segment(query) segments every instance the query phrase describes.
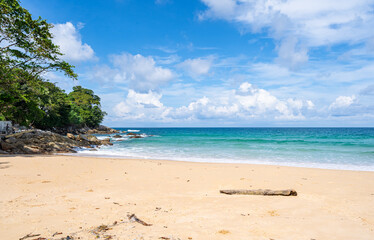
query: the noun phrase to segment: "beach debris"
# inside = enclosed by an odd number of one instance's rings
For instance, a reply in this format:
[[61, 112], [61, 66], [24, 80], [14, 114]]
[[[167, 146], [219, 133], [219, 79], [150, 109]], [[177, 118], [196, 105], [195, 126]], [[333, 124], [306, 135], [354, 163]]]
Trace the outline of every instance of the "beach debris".
[[101, 236], [102, 234], [101, 238], [102, 237], [105, 239], [112, 239], [112, 236], [110, 235], [105, 235], [103, 234], [107, 232], [105, 231], [112, 230], [112, 228], [110, 226], [102, 224], [91, 231], [95, 236], [96, 234], [96, 238], [100, 238], [100, 234]]
[[35, 234], [29, 233], [31, 234], [28, 234], [21, 238], [18, 239], [21, 240], [22, 240], [33, 237], [37, 237], [41, 235], [39, 234]]
[[218, 232], [218, 233], [222, 234], [226, 235], [224, 234], [228, 234], [231, 232], [227, 230], [221, 230], [219, 231]]
[[60, 239], [62, 240], [74, 240], [74, 238], [68, 235], [67, 237], [63, 238]]
[[39, 237], [34, 239], [32, 240], [46, 240], [48, 239], [43, 237]]
[[152, 226], [152, 224], [149, 224], [138, 218], [135, 214], [130, 214], [132, 215], [128, 215], [128, 219], [133, 222], [134, 222], [134, 221], [139, 223], [145, 226]]
[[51, 236], [53, 237], [57, 235], [61, 235], [63, 233], [61, 232], [56, 232]]
[[279, 190], [261, 189], [258, 189], [254, 190], [220, 190], [220, 193], [224, 194], [233, 195], [255, 195], [274, 196], [297, 196], [297, 192], [296, 191], [292, 189], [283, 190]]

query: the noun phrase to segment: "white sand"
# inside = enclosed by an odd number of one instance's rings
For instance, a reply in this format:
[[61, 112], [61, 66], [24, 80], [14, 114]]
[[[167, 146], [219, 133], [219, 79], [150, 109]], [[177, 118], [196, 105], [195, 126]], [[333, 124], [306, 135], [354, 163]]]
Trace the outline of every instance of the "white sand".
[[[30, 233], [42, 235], [25, 240], [43, 237], [50, 239], [59, 239], [68, 235], [81, 239], [98, 239], [91, 231], [102, 224], [108, 225], [117, 222], [109, 231], [99, 233], [100, 237], [112, 235], [112, 239], [159, 239], [163, 237], [174, 239], [267, 239], [343, 240], [374, 239], [374, 172], [345, 171], [241, 164], [215, 164], [146, 160], [136, 160], [91, 158], [64, 156], [16, 156], [18, 157], [0, 157], [0, 239], [8, 240], [18, 239]], [[264, 196], [232, 196], [220, 194], [219, 189], [257, 189], [259, 188], [282, 189], [294, 188], [298, 193], [298, 197]], [[144, 226], [135, 222], [130, 222], [126, 216], [130, 213], [134, 213], [141, 219], [154, 225]], [[54, 232], [61, 232], [64, 234], [51, 237]]]

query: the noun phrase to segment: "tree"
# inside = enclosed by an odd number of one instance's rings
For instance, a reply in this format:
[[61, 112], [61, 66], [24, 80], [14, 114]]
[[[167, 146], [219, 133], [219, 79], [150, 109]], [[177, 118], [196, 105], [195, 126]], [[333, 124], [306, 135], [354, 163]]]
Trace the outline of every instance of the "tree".
[[50, 129], [56, 127], [63, 127], [71, 125], [95, 127], [102, 121], [106, 113], [100, 109], [100, 98], [91, 90], [80, 87], [74, 87], [73, 92], [68, 95], [54, 84], [43, 79], [42, 74], [48, 71], [60, 71], [74, 80], [78, 78], [72, 66], [61, 59], [62, 55], [57, 45], [53, 44], [50, 30], [53, 26], [41, 18], [33, 19], [30, 13], [20, 6], [19, 0], [0, 0], [0, 115], [0, 120], [10, 120], [16, 123], [27, 126], [33, 126], [44, 129]]
[[61, 89], [52, 83], [43, 81], [41, 90], [38, 97], [40, 101], [39, 104], [40, 108], [43, 113], [43, 117], [36, 120], [34, 126], [44, 129], [49, 129], [55, 127], [64, 127], [72, 124], [70, 123], [69, 117], [71, 110], [71, 104], [66, 93]]
[[70, 115], [70, 121], [78, 125], [86, 126], [91, 127], [95, 127], [99, 125], [102, 121], [107, 112], [101, 111], [100, 97], [94, 94], [92, 90], [84, 88], [80, 86], [73, 87], [73, 91], [68, 94], [69, 98], [71, 102], [72, 108]]
[[59, 47], [52, 42], [52, 37], [50, 30], [53, 26], [41, 18], [33, 19], [30, 13], [25, 9], [21, 7], [18, 0], [0, 0], [0, 75], [1, 81], [11, 78], [14, 74], [13, 70], [20, 69], [26, 71], [32, 76], [37, 76], [42, 73], [51, 70], [63, 71], [67, 76], [76, 80], [77, 76], [73, 70], [73, 66], [60, 59], [62, 54], [59, 51]]
[[52, 42], [52, 37], [50, 30], [53, 26], [41, 18], [33, 19], [30, 13], [25, 9], [21, 7], [18, 0], [0, 0], [0, 103], [0, 120], [10, 120], [23, 125], [32, 125], [36, 122], [40, 123], [40, 119], [47, 116], [46, 111], [47, 96], [42, 94], [51, 90], [53, 85], [42, 80], [41, 74], [47, 71], [61, 71], [67, 76], [73, 79], [77, 78], [72, 66], [59, 58], [63, 55], [59, 51], [59, 47]]

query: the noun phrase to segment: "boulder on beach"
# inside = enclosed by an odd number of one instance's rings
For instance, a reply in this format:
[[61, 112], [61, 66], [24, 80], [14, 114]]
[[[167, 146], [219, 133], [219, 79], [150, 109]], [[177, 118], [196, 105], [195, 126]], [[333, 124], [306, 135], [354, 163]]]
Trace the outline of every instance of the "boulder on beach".
[[92, 135], [79, 135], [75, 137], [74, 135], [70, 134], [66, 137], [60, 135], [49, 131], [45, 131], [35, 129], [26, 131], [9, 135], [2, 138], [0, 142], [0, 150], [7, 153], [14, 154], [40, 154], [63, 153], [72, 153], [77, 152], [73, 149], [76, 147], [87, 147], [92, 148], [91, 144], [92, 145], [111, 145], [110, 140], [101, 141]]
[[75, 140], [75, 136], [73, 134], [69, 133], [67, 133], [67, 137], [70, 139], [71, 139]]

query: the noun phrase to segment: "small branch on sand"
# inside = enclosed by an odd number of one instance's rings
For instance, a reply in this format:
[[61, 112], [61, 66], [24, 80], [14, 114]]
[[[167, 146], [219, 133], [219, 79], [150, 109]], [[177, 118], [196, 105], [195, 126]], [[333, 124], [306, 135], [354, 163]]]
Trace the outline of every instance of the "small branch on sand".
[[39, 234], [30, 234], [32, 233], [28, 234], [21, 238], [19, 238], [19, 240], [23, 240], [27, 238], [36, 237], [41, 235]]
[[292, 189], [282, 190], [278, 190], [262, 189], [258, 189], [256, 190], [220, 190], [220, 193], [231, 195], [256, 195], [275, 196], [297, 196], [297, 192], [296, 191]]
[[136, 217], [136, 215], [134, 214], [130, 214], [132, 215], [128, 215], [129, 220], [133, 222], [134, 221], [135, 221], [145, 226], [152, 226], [152, 224], [149, 224]]
[[61, 235], [63, 233], [61, 232], [56, 232], [51, 236], [53, 237], [57, 235]]

